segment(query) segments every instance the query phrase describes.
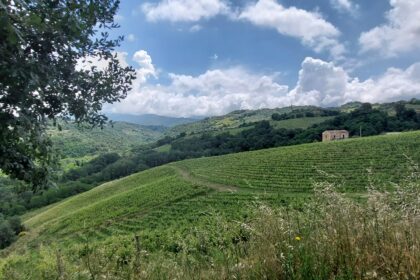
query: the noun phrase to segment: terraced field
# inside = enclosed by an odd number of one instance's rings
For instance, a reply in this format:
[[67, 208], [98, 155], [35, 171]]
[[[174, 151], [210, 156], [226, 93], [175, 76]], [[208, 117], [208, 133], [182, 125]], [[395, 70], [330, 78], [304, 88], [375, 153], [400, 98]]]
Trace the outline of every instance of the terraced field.
[[19, 239], [9, 250], [59, 242], [59, 246], [68, 248], [87, 241], [106, 241], [116, 237], [131, 237], [135, 234], [141, 236], [144, 248], [151, 251], [172, 248], [174, 238], [180, 239], [193, 228], [198, 229], [217, 230], [213, 217], [220, 216], [232, 221], [244, 219], [249, 213], [250, 205], [260, 202], [271, 205], [290, 204], [298, 206], [311, 195], [313, 183], [317, 181], [335, 181], [343, 191], [359, 194], [364, 192], [368, 183], [368, 169], [374, 182], [400, 182], [408, 173], [410, 161], [420, 163], [420, 132], [399, 134], [347, 140], [333, 143], [319, 143], [271, 149], [223, 156], [182, 161], [142, 172], [101, 186], [34, 213], [29, 213], [24, 219], [29, 232], [26, 236]]

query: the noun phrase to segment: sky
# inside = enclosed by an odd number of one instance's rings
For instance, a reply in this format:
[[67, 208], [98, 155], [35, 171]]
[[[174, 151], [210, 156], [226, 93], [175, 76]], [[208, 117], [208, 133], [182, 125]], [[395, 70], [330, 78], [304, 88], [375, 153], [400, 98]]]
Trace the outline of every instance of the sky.
[[144, 1], [122, 0], [115, 20], [121, 27], [111, 32], [113, 36], [124, 35], [125, 40], [116, 51], [122, 64], [133, 66], [137, 72], [137, 78], [130, 93], [124, 101], [104, 107], [105, 112], [132, 114], [136, 115], [149, 113], [167, 116], [182, 117], [223, 115], [234, 110], [283, 107], [293, 105], [313, 105], [325, 107], [337, 106], [351, 101], [372, 102], [387, 102], [420, 98], [420, 0], [148, 0]]

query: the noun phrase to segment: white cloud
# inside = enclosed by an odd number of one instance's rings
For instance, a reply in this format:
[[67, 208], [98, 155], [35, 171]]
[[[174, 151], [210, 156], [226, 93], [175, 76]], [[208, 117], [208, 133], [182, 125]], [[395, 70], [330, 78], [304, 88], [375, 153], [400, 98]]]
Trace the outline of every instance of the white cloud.
[[136, 41], [136, 36], [133, 34], [129, 34], [127, 37], [127, 41], [129, 42], [133, 42]]
[[108, 110], [114, 112], [122, 112], [134, 114], [152, 113], [154, 114], [174, 116], [198, 116], [217, 115], [224, 114], [237, 109], [250, 109], [285, 106], [290, 105], [290, 96], [288, 96], [288, 87], [280, 84], [275, 81], [275, 76], [261, 75], [253, 73], [241, 67], [234, 67], [234, 68], [210, 70], [198, 76], [170, 74], [170, 81], [169, 85], [151, 85], [135, 87], [125, 100], [118, 104], [113, 105]]
[[[335, 106], [352, 101], [373, 102], [389, 102], [403, 99], [420, 98], [420, 62], [412, 65], [406, 69], [389, 68], [383, 75], [363, 81], [352, 77], [341, 67], [334, 65], [334, 63], [308, 57], [303, 61], [296, 86], [290, 90], [288, 86], [277, 82], [278, 73], [270, 74], [255, 73], [242, 67], [235, 67], [209, 70], [198, 76], [169, 74], [169, 81], [168, 85], [152, 84], [147, 81], [153, 77], [157, 77], [157, 72], [147, 51], [137, 51], [132, 59], [140, 66], [136, 69], [138, 77], [133, 85], [133, 89], [124, 100], [119, 103], [106, 106], [105, 110], [109, 112], [140, 114], [150, 113], [171, 116], [197, 116], [220, 115], [239, 109], [250, 109], [284, 107], [291, 104], [299, 105]], [[124, 54], [122, 58], [126, 59], [128, 54]]]
[[388, 57], [395, 56], [400, 53], [414, 51], [420, 48], [420, 0], [390, 0], [391, 10], [387, 12], [387, 23], [376, 27], [366, 32], [362, 33], [359, 39], [362, 52], [373, 51], [378, 51], [383, 55]]
[[317, 59], [310, 58], [306, 58], [302, 64], [302, 68], [299, 73], [299, 79], [297, 85], [291, 92], [296, 100], [297, 104], [307, 104], [325, 106], [334, 106], [343, 104], [352, 101], [373, 102], [389, 102], [413, 98], [414, 97], [420, 97], [420, 63], [416, 63], [412, 65], [405, 70], [393, 68], [388, 69], [384, 74], [376, 78], [371, 78], [361, 82], [358, 78], [354, 78], [350, 77], [343, 68], [334, 66], [334, 64]]
[[[147, 20], [153, 22], [159, 21], [182, 22], [196, 22], [204, 19], [208, 19], [218, 15], [224, 15], [228, 17], [232, 20], [242, 20], [250, 22], [254, 25], [276, 29], [281, 34], [293, 37], [300, 39], [302, 43], [317, 52], [327, 51], [336, 59], [341, 59], [346, 51], [344, 45], [339, 42], [340, 31], [332, 24], [324, 19], [321, 14], [315, 12], [311, 12], [294, 7], [285, 8], [275, 0], [259, 0], [244, 7], [241, 11], [232, 9], [228, 0], [162, 0], [157, 3], [145, 3], [140, 7], [145, 15]], [[194, 25], [188, 30], [195, 32], [201, 29], [201, 25]], [[342, 3], [347, 3], [351, 0], [333, 0]]]
[[298, 104], [312, 105], [331, 106], [343, 103], [343, 98], [345, 94], [348, 81], [349, 78], [346, 72], [342, 68], [334, 66], [334, 64], [330, 62], [325, 62], [321, 60], [308, 57], [302, 62], [302, 68], [299, 72], [299, 79], [296, 87], [292, 91], [293, 94]]
[[[137, 63], [138, 67], [136, 70], [136, 79], [133, 83], [133, 87], [139, 87], [146, 83], [150, 78], [158, 78], [158, 72], [153, 65], [151, 56], [144, 50], [139, 50], [133, 55], [132, 60]], [[88, 57], [88, 58], [80, 60], [76, 66], [77, 70], [83, 69], [90, 70], [92, 66], [96, 67], [100, 70], [105, 70], [109, 65], [109, 61], [104, 59], [100, 59], [97, 57]], [[122, 67], [128, 67], [129, 65], [127, 52], [114, 52], [119, 62]]]
[[145, 3], [140, 7], [146, 16], [147, 20], [153, 22], [160, 21], [183, 22], [195, 22], [204, 19], [210, 18], [220, 14], [230, 14], [230, 9], [227, 3], [223, 0], [163, 0], [158, 3]]
[[405, 69], [389, 68], [383, 75], [375, 79], [369, 79], [360, 83], [356, 78], [350, 83], [347, 95], [355, 100], [360, 100], [364, 102], [388, 102], [402, 100], [407, 100], [413, 98], [420, 98], [420, 63], [416, 63]]
[[144, 83], [151, 77], [157, 78], [158, 74], [152, 62], [152, 59], [148, 53], [144, 50], [138, 50], [133, 56], [133, 60], [140, 66], [136, 71], [137, 79], [136, 77], [136, 82], [137, 86]]
[[266, 27], [275, 29], [281, 34], [293, 37], [300, 39], [303, 44], [312, 48], [317, 52], [328, 50], [334, 58], [340, 58], [345, 51], [345, 47], [337, 41], [340, 34], [340, 32], [334, 25], [327, 21], [318, 13], [308, 11], [294, 7], [285, 8], [275, 0], [259, 0], [258, 2], [251, 4], [242, 11], [238, 17], [239, 19], [248, 21], [258, 26]]
[[[77, 71], [78, 70], [85, 69], [85, 70], [89, 70], [92, 68], [90, 67], [95, 67], [99, 70], [105, 70], [109, 65], [109, 60], [101, 59], [98, 57], [87, 57], [79, 60], [76, 66]], [[128, 53], [126, 52], [115, 52], [114, 55], [116, 55], [119, 62], [122, 67], [127, 67], [130, 65], [127, 63], [127, 59]]]
[[359, 6], [359, 5], [352, 2], [352, 0], [330, 0], [331, 4], [333, 7], [334, 8], [340, 12], [344, 13], [348, 13], [353, 16], [355, 16], [358, 14]]
[[189, 31], [195, 33], [193, 32], [197, 32], [201, 30], [202, 28], [202, 26], [197, 24], [195, 25], [193, 25], [189, 30]]

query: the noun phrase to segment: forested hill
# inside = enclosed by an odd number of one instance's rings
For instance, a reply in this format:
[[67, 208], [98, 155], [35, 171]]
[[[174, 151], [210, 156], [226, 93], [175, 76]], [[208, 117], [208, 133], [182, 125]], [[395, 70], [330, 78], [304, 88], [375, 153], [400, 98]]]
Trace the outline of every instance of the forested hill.
[[299, 111], [303, 113], [302, 117], [305, 117], [305, 112], [311, 112], [318, 116], [322, 116], [323, 109], [313, 106], [292, 106], [288, 107], [271, 109], [245, 110], [240, 110], [234, 111], [225, 115], [210, 117], [191, 123], [176, 126], [168, 130], [166, 134], [169, 136], [175, 136], [181, 134], [181, 133], [192, 134], [207, 132], [221, 132], [233, 129], [238, 128], [247, 123], [257, 122], [265, 120], [271, 120], [271, 116], [274, 114], [286, 114], [295, 111]]
[[74, 123], [68, 122], [61, 122], [60, 125], [63, 128], [60, 130], [50, 125], [48, 132], [51, 136], [55, 149], [56, 147], [64, 158], [76, 158], [83, 157], [88, 155], [92, 156], [96, 156], [103, 153], [114, 152], [120, 153], [126, 151], [135, 146], [151, 143], [156, 141], [161, 138], [165, 129], [162, 127], [143, 126], [135, 124], [123, 122], [113, 122], [113, 125], [109, 124], [102, 129], [98, 128], [91, 129], [85, 128], [85, 129], [77, 127]]
[[[165, 135], [173, 137], [182, 134], [221, 133], [225, 132], [234, 133], [242, 131], [244, 127], [250, 124], [262, 121], [269, 121], [272, 126], [276, 128], [294, 129], [298, 128], [305, 129], [315, 124], [321, 123], [340, 113], [348, 113], [358, 109], [364, 104], [360, 102], [351, 102], [338, 107], [324, 108], [313, 106], [291, 106], [282, 108], [250, 110], [238, 110], [225, 115], [206, 118], [195, 122], [179, 125], [172, 128], [167, 131]], [[414, 98], [410, 101], [403, 101], [379, 104], [372, 104], [372, 108], [381, 111], [390, 115], [395, 115], [395, 105], [400, 104], [404, 105], [408, 109], [413, 109], [420, 114], [420, 101]]]

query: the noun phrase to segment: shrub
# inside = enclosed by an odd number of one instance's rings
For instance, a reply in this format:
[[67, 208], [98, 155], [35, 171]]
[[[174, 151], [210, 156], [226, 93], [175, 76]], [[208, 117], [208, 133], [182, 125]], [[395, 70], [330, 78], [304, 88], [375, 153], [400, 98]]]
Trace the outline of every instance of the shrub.
[[13, 229], [8, 221], [3, 221], [0, 225], [0, 249], [6, 248], [8, 246], [16, 239], [15, 233]]

